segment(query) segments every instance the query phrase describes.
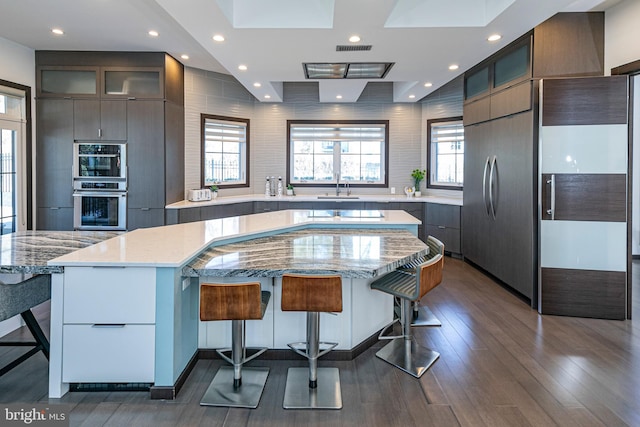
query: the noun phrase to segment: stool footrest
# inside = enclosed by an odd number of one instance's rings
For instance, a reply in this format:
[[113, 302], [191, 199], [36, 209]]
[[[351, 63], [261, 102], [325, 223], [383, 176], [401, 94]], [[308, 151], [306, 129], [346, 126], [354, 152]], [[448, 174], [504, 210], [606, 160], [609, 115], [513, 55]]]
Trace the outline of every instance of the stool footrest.
[[391, 322], [384, 327], [380, 332], [378, 336], [379, 341], [380, 340], [390, 340], [394, 339], [401, 338], [404, 336], [402, 335], [385, 335], [385, 334], [389, 328], [393, 327], [395, 323], [399, 322], [400, 319], [396, 318]]
[[[264, 353], [267, 349], [266, 347], [264, 348], [245, 348], [244, 354], [245, 356], [240, 363], [242, 364], [246, 363], [254, 359]], [[228, 356], [224, 353], [228, 353], [232, 352], [232, 348], [225, 348], [221, 349], [216, 349], [216, 351], [220, 357], [229, 363], [234, 365], [233, 360]], [[248, 350], [257, 350], [256, 352], [248, 357], [246, 357], [246, 352]]]
[[[307, 354], [306, 349], [307, 342], [296, 342], [287, 344], [290, 349], [302, 356], [308, 359], [311, 359], [311, 356]], [[324, 349], [320, 350], [316, 358], [318, 358], [326, 354], [335, 348], [339, 344], [332, 342], [322, 342], [322, 341], [317, 344], [322, 345], [327, 345], [328, 347]], [[304, 350], [296, 347], [297, 346], [301, 347], [304, 346]]]

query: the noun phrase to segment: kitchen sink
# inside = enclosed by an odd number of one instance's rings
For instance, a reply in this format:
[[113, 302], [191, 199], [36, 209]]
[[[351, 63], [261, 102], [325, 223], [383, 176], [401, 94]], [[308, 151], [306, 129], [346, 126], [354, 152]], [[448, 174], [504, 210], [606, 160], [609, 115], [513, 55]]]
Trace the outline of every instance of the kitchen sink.
[[318, 199], [331, 200], [340, 200], [347, 199], [351, 200], [355, 199], [359, 199], [359, 196], [331, 196], [327, 195], [325, 196], [317, 196]]

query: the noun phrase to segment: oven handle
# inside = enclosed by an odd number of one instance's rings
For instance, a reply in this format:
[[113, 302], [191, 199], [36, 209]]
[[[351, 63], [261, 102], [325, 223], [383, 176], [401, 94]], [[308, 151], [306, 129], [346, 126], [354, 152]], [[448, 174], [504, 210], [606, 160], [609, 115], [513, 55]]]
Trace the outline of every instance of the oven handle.
[[115, 197], [119, 196], [122, 197], [126, 197], [128, 193], [124, 192], [102, 191], [77, 191], [73, 193], [73, 197]]

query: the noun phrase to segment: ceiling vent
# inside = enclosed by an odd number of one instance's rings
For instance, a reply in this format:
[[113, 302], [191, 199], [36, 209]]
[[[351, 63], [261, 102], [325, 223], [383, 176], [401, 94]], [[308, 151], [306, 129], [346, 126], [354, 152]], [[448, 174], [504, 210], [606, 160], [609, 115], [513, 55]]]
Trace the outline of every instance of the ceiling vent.
[[339, 52], [344, 52], [363, 51], [370, 51], [372, 47], [372, 45], [337, 45], [336, 47], [336, 51]]

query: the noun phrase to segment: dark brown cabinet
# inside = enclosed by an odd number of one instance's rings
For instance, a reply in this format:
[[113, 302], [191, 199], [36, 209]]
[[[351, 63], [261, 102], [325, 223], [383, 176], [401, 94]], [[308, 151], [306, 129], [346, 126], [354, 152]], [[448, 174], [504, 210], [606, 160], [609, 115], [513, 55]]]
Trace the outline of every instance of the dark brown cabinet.
[[462, 252], [461, 247], [461, 207], [454, 205], [445, 205], [441, 204], [427, 203], [426, 206], [425, 226], [426, 236], [430, 235], [442, 241], [445, 246], [445, 251], [456, 255], [461, 256]]
[[73, 130], [72, 123], [67, 119], [73, 115], [73, 101], [69, 99], [47, 99], [37, 102], [37, 114], [39, 119], [37, 123], [36, 144], [37, 155], [36, 160], [36, 188], [58, 189], [54, 191], [36, 191], [36, 229], [71, 230], [73, 226], [72, 166], [73, 140]]
[[79, 99], [73, 101], [74, 105], [73, 118], [73, 132], [74, 140], [79, 141], [127, 141], [127, 100], [91, 100]]
[[73, 229], [72, 169], [74, 141], [115, 141], [127, 143], [127, 229], [164, 225], [165, 219], [164, 206], [184, 199], [184, 72], [182, 64], [167, 54], [159, 52], [88, 52], [36, 51], [37, 95], [37, 185], [36, 192], [38, 229]]

